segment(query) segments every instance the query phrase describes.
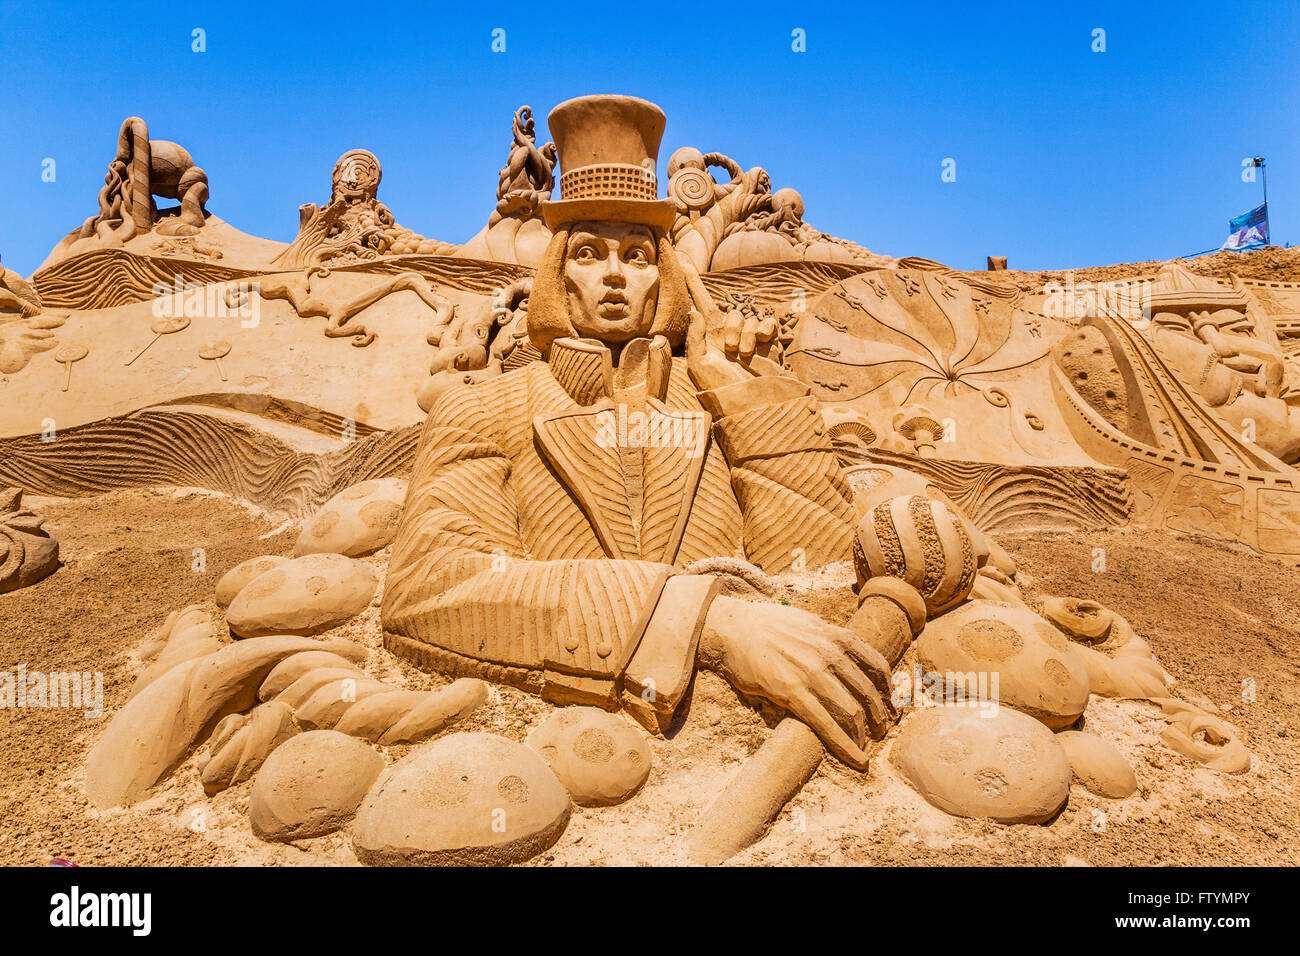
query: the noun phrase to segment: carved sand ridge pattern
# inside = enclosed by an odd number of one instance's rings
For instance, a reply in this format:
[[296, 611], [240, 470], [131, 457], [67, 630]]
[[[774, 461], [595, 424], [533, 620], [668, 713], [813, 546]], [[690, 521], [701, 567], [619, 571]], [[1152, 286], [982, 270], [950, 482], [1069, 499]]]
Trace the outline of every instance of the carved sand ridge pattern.
[[259, 417], [268, 421], [282, 423], [334, 438], [349, 430], [359, 437], [364, 437], [384, 430], [301, 402], [258, 393], [241, 393], [227, 392], [193, 395], [159, 403], [158, 407], [183, 406], [206, 406]]
[[1011, 300], [1012, 307], [1018, 307], [1024, 294], [1015, 283], [1007, 279], [992, 277], [986, 274], [976, 274], [959, 272], [939, 262], [921, 257], [905, 257], [897, 262], [897, 269], [914, 269], [935, 272], [960, 282], [994, 297]]
[[706, 289], [717, 301], [725, 301], [729, 294], [751, 296], [757, 300], [792, 303], [802, 296], [808, 303], [842, 280], [861, 273], [873, 271], [879, 266], [804, 261], [761, 264], [702, 274], [701, 278]]
[[1008, 466], [995, 464], [920, 458], [873, 448], [867, 453], [840, 452], [861, 460], [905, 468], [924, 476], [956, 503], [981, 528], [991, 533], [1032, 529], [1073, 530], [1120, 527], [1129, 523], [1130, 503], [1129, 479], [1122, 470], [1084, 467]]
[[442, 287], [488, 295], [523, 278], [531, 277], [535, 270], [526, 266], [502, 262], [447, 256], [413, 254], [387, 257], [334, 268], [334, 272], [357, 272], [371, 274], [394, 275], [406, 272], [415, 272]]
[[300, 452], [281, 439], [244, 422], [214, 413], [157, 407], [60, 432], [52, 443], [32, 435], [0, 441], [0, 482], [17, 485], [34, 493], [71, 497], [99, 494], [119, 488], [157, 486], [193, 486], [220, 492], [296, 518], [305, 516], [338, 491], [363, 480], [407, 473], [419, 435], [419, 426], [373, 434], [326, 453]]
[[[156, 282], [172, 287], [179, 275], [183, 284], [205, 284], [251, 279], [263, 275], [283, 274], [283, 270], [246, 270], [218, 264], [161, 256], [143, 256], [120, 248], [91, 251], [38, 271], [31, 279], [47, 308], [86, 310], [113, 308], [153, 299]], [[330, 271], [386, 275], [414, 272], [447, 288], [487, 295], [533, 273], [531, 268], [513, 264], [431, 255], [405, 255], [337, 267]]]
[[153, 299], [155, 283], [162, 283], [171, 288], [179, 275], [184, 283], [206, 284], [246, 279], [263, 273], [193, 260], [143, 256], [120, 249], [107, 249], [89, 252], [57, 263], [34, 274], [32, 280], [47, 308], [86, 310], [113, 308]]

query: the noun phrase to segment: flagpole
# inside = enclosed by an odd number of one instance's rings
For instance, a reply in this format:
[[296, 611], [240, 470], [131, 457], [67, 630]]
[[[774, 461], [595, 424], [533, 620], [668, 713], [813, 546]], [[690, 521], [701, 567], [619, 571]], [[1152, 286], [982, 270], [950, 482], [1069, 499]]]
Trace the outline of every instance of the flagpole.
[[1269, 221], [1269, 212], [1267, 204], [1267, 178], [1266, 165], [1262, 165], [1261, 169], [1264, 199], [1265, 213], [1266, 232], [1269, 238], [1267, 245], [1271, 245], [1271, 225]]
[[1267, 181], [1266, 162], [1263, 157], [1258, 157], [1253, 161], [1261, 170], [1261, 177], [1263, 188], [1263, 193], [1265, 217], [1265, 231], [1269, 238], [1265, 246], [1271, 245], [1271, 232], [1267, 204]]

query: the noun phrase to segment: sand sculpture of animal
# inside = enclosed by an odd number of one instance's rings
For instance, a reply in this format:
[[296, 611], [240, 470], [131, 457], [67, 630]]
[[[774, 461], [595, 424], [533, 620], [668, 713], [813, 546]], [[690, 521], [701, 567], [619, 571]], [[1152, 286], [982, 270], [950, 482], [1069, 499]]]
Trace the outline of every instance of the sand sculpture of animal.
[[[734, 160], [720, 152], [703, 153], [692, 147], [683, 147], [674, 153], [668, 165], [668, 197], [678, 214], [670, 232], [676, 250], [700, 271], [799, 259], [857, 262], [887, 266], [889, 261], [852, 242], [821, 233], [803, 220], [804, 202], [797, 190], [786, 188], [773, 191], [769, 175], [761, 166], [745, 170]], [[708, 170], [723, 169], [731, 180], [719, 183]]]
[[[323, 317], [329, 319], [323, 333], [330, 338], [349, 337], [355, 347], [365, 347], [375, 340], [377, 333], [360, 323], [349, 324], [351, 319], [370, 306], [396, 292], [411, 291], [434, 310], [434, 329], [445, 328], [454, 317], [456, 309], [448, 300], [434, 291], [423, 277], [414, 272], [404, 272], [393, 276], [379, 278], [375, 284], [361, 293], [346, 299], [328, 294], [322, 287], [332, 271], [319, 265], [306, 269], [301, 277], [293, 275], [283, 278], [261, 279], [256, 290], [263, 300], [282, 299], [288, 301], [300, 318]], [[239, 308], [244, 302], [249, 290], [231, 288], [226, 294], [227, 305]]]
[[177, 200], [180, 204], [178, 213], [159, 225], [158, 232], [168, 235], [193, 235], [205, 224], [205, 206], [209, 193], [206, 173], [196, 165], [187, 150], [172, 141], [151, 140], [144, 119], [129, 116], [123, 123], [119, 135], [117, 155], [111, 163], [99, 196], [99, 212], [84, 223], [80, 231], [81, 238], [96, 236], [122, 242], [150, 231], [159, 217], [153, 196]]
[[535, 123], [530, 105], [524, 105], [515, 112], [512, 129], [512, 143], [506, 166], [499, 171], [498, 204], [489, 220], [490, 227], [506, 215], [516, 214], [526, 216], [534, 213], [541, 203], [549, 199], [554, 183], [554, 171], [557, 161], [556, 145], [552, 141], [539, 148], [536, 146]]

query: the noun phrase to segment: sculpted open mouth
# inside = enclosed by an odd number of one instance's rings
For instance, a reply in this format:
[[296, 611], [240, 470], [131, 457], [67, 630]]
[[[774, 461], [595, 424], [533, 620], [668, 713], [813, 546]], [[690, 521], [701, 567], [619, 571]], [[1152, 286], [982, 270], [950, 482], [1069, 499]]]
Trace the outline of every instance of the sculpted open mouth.
[[625, 317], [628, 313], [628, 301], [626, 295], [621, 290], [610, 290], [603, 295], [598, 304], [598, 310], [602, 317], [609, 318]]

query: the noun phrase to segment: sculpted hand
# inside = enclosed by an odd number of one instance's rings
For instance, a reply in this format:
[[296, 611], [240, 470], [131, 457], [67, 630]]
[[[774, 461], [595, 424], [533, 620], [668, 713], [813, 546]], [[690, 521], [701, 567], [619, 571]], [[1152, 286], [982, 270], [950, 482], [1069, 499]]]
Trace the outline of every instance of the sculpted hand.
[[753, 603], [720, 596], [714, 600], [707, 614], [699, 649], [699, 665], [717, 671], [740, 693], [771, 702], [807, 724], [840, 760], [858, 769], [866, 769], [868, 758], [864, 748], [868, 738], [882, 739], [893, 716], [888, 702], [890, 695], [890, 668], [880, 654], [844, 628], [836, 627], [806, 611], [781, 605]]
[[34, 354], [55, 348], [58, 342], [53, 330], [63, 325], [66, 315], [43, 314], [27, 318], [18, 318], [11, 320], [9, 316], [0, 317], [0, 374], [12, 374], [24, 368]]
[[691, 310], [686, 343], [686, 353], [688, 369], [697, 388], [707, 390], [745, 381], [758, 375], [783, 373], [779, 365], [759, 354], [760, 346], [772, 342], [778, 334], [779, 326], [774, 316], [761, 316], [754, 308], [743, 306], [730, 308], [725, 314], [718, 309], [693, 268], [686, 266], [687, 283], [696, 307]]

